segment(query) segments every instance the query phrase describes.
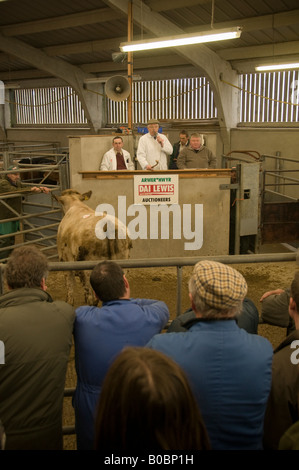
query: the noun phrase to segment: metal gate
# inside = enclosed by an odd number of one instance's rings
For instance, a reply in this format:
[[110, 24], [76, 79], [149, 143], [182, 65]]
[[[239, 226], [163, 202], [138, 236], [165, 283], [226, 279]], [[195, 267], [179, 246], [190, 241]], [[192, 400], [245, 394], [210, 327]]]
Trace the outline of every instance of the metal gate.
[[275, 156], [263, 155], [265, 159], [273, 159], [275, 163], [275, 170], [264, 170], [263, 174], [262, 189], [261, 236], [261, 244], [272, 243], [283, 243], [292, 244], [299, 248], [299, 161], [288, 159], [281, 159], [280, 155]]
[[[16, 221], [20, 221], [20, 228], [17, 232], [6, 234], [0, 234], [0, 241], [12, 237], [16, 242], [2, 249], [0, 244], [0, 262], [4, 262], [7, 258], [5, 254], [10, 248], [33, 243], [38, 245], [41, 250], [46, 252], [48, 258], [57, 259], [57, 249], [56, 245], [57, 229], [62, 217], [61, 208], [51, 196], [52, 191], [59, 191], [69, 188], [69, 158], [68, 149], [54, 149], [52, 144], [9, 148], [2, 149], [2, 169], [0, 173], [1, 178], [10, 172], [6, 169], [13, 164], [18, 164], [22, 182], [26, 183], [26, 188], [20, 192], [12, 194], [10, 193], [0, 194], [0, 219], [2, 223]], [[50, 194], [38, 193], [32, 193], [31, 186], [47, 186], [50, 190]], [[17, 212], [12, 206], [16, 197], [21, 198], [21, 211]], [[4, 219], [2, 214], [5, 206], [11, 213], [10, 219]]]
[[[249, 252], [256, 253], [260, 251], [262, 245], [282, 243], [286, 244], [290, 250], [296, 250], [299, 246], [299, 161], [282, 157], [278, 155], [261, 155], [253, 151], [235, 151], [223, 157], [223, 166], [227, 167], [230, 160], [229, 166], [234, 169], [232, 183], [230, 187], [232, 196], [231, 215], [231, 221], [230, 254], [244, 254]], [[233, 153], [238, 154], [233, 157]]]

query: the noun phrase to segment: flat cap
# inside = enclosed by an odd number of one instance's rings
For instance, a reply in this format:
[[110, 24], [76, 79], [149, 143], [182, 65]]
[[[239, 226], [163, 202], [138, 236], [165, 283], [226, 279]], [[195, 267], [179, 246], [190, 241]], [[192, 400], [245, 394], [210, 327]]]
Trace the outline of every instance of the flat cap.
[[192, 277], [195, 281], [197, 293], [204, 300], [206, 304], [215, 309], [222, 310], [233, 308], [239, 304], [245, 297], [247, 292], [247, 283], [244, 277], [235, 269], [231, 267], [215, 261], [208, 261], [204, 260], [197, 263], [194, 268]]
[[148, 121], [148, 125], [151, 124], [159, 124], [159, 120], [157, 119], [151, 119]]

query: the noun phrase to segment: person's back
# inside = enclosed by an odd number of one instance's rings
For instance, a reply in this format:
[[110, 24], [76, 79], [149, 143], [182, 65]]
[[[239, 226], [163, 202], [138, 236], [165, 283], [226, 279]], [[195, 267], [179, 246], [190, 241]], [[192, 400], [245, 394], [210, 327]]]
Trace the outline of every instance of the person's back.
[[[74, 318], [74, 309], [63, 301], [53, 301], [50, 295], [45, 291], [45, 287], [38, 287], [34, 281], [32, 287], [21, 287], [22, 282], [26, 283], [26, 270], [30, 268], [32, 276], [38, 271], [40, 263], [46, 262], [45, 256], [33, 247], [22, 247], [14, 250], [8, 261], [6, 271], [8, 284], [11, 289], [0, 298], [0, 325], [1, 339], [5, 347], [5, 364], [0, 365], [0, 414], [6, 433], [6, 450], [35, 450], [62, 449], [62, 413], [65, 379], [70, 349], [72, 342], [72, 333]], [[16, 285], [12, 286], [15, 278]]]
[[[198, 401], [213, 449], [218, 450], [255, 450], [262, 449], [263, 422], [267, 400], [271, 385], [272, 346], [267, 339], [251, 334], [238, 327], [234, 316], [234, 307], [246, 294], [245, 281], [240, 274], [228, 267], [216, 267], [221, 263], [202, 262], [195, 265], [195, 274], [196, 292], [192, 291], [194, 297], [199, 292], [201, 297], [211, 310], [200, 316], [199, 301], [191, 306], [197, 314], [197, 320], [187, 333], [171, 333], [155, 336], [147, 346], [158, 350], [171, 357], [185, 370]], [[225, 307], [221, 310], [221, 303]]]
[[94, 415], [103, 380], [110, 365], [120, 351], [127, 345], [138, 346], [143, 346], [164, 327], [168, 320], [169, 316], [168, 308], [164, 302], [147, 299], [131, 299], [128, 282], [117, 264], [112, 262], [103, 262], [95, 267], [91, 275], [91, 284], [98, 298], [104, 302], [101, 308], [84, 306], [77, 309], [74, 331], [75, 351], [75, 360], [77, 376], [77, 385], [73, 402], [76, 420], [77, 449], [92, 449], [94, 438]]
[[260, 449], [262, 441], [263, 423], [264, 414], [271, 383], [271, 366], [272, 348], [266, 339], [248, 333], [244, 330], [239, 328], [234, 320], [225, 320], [221, 321], [201, 321], [191, 327], [187, 333], [171, 333], [163, 335], [163, 339], [158, 335], [151, 340], [150, 346], [170, 356], [185, 370], [198, 399], [199, 406], [202, 411], [203, 419], [206, 425], [213, 449]]

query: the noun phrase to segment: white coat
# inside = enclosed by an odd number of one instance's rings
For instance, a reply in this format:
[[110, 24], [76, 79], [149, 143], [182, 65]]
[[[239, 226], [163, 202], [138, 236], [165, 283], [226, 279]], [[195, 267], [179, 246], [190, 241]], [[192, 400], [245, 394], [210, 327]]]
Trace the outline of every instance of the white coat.
[[[116, 154], [114, 148], [111, 148], [110, 150], [105, 153], [102, 159], [100, 166], [100, 170], [103, 171], [116, 171], [117, 169], [117, 165]], [[134, 164], [131, 159], [130, 153], [122, 148], [122, 153], [124, 157], [126, 168], [131, 171], [135, 170], [135, 168]]]
[[[159, 144], [155, 138], [148, 133], [143, 135], [139, 140], [137, 151], [137, 159], [142, 169], [146, 169], [147, 165], [155, 166], [155, 170], [168, 170], [168, 163], [167, 156], [173, 153], [173, 148], [171, 144], [165, 135], [159, 133], [158, 135], [163, 139], [163, 147]], [[156, 166], [156, 161], [159, 163]]]

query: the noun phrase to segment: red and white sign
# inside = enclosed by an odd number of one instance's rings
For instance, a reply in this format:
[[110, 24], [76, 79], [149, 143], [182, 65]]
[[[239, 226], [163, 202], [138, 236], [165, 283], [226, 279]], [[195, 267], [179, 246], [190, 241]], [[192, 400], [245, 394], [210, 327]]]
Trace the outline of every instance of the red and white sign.
[[155, 204], [178, 204], [178, 175], [167, 175], [151, 174], [147, 173], [145, 176], [138, 175], [134, 176], [134, 203], [146, 205]]

